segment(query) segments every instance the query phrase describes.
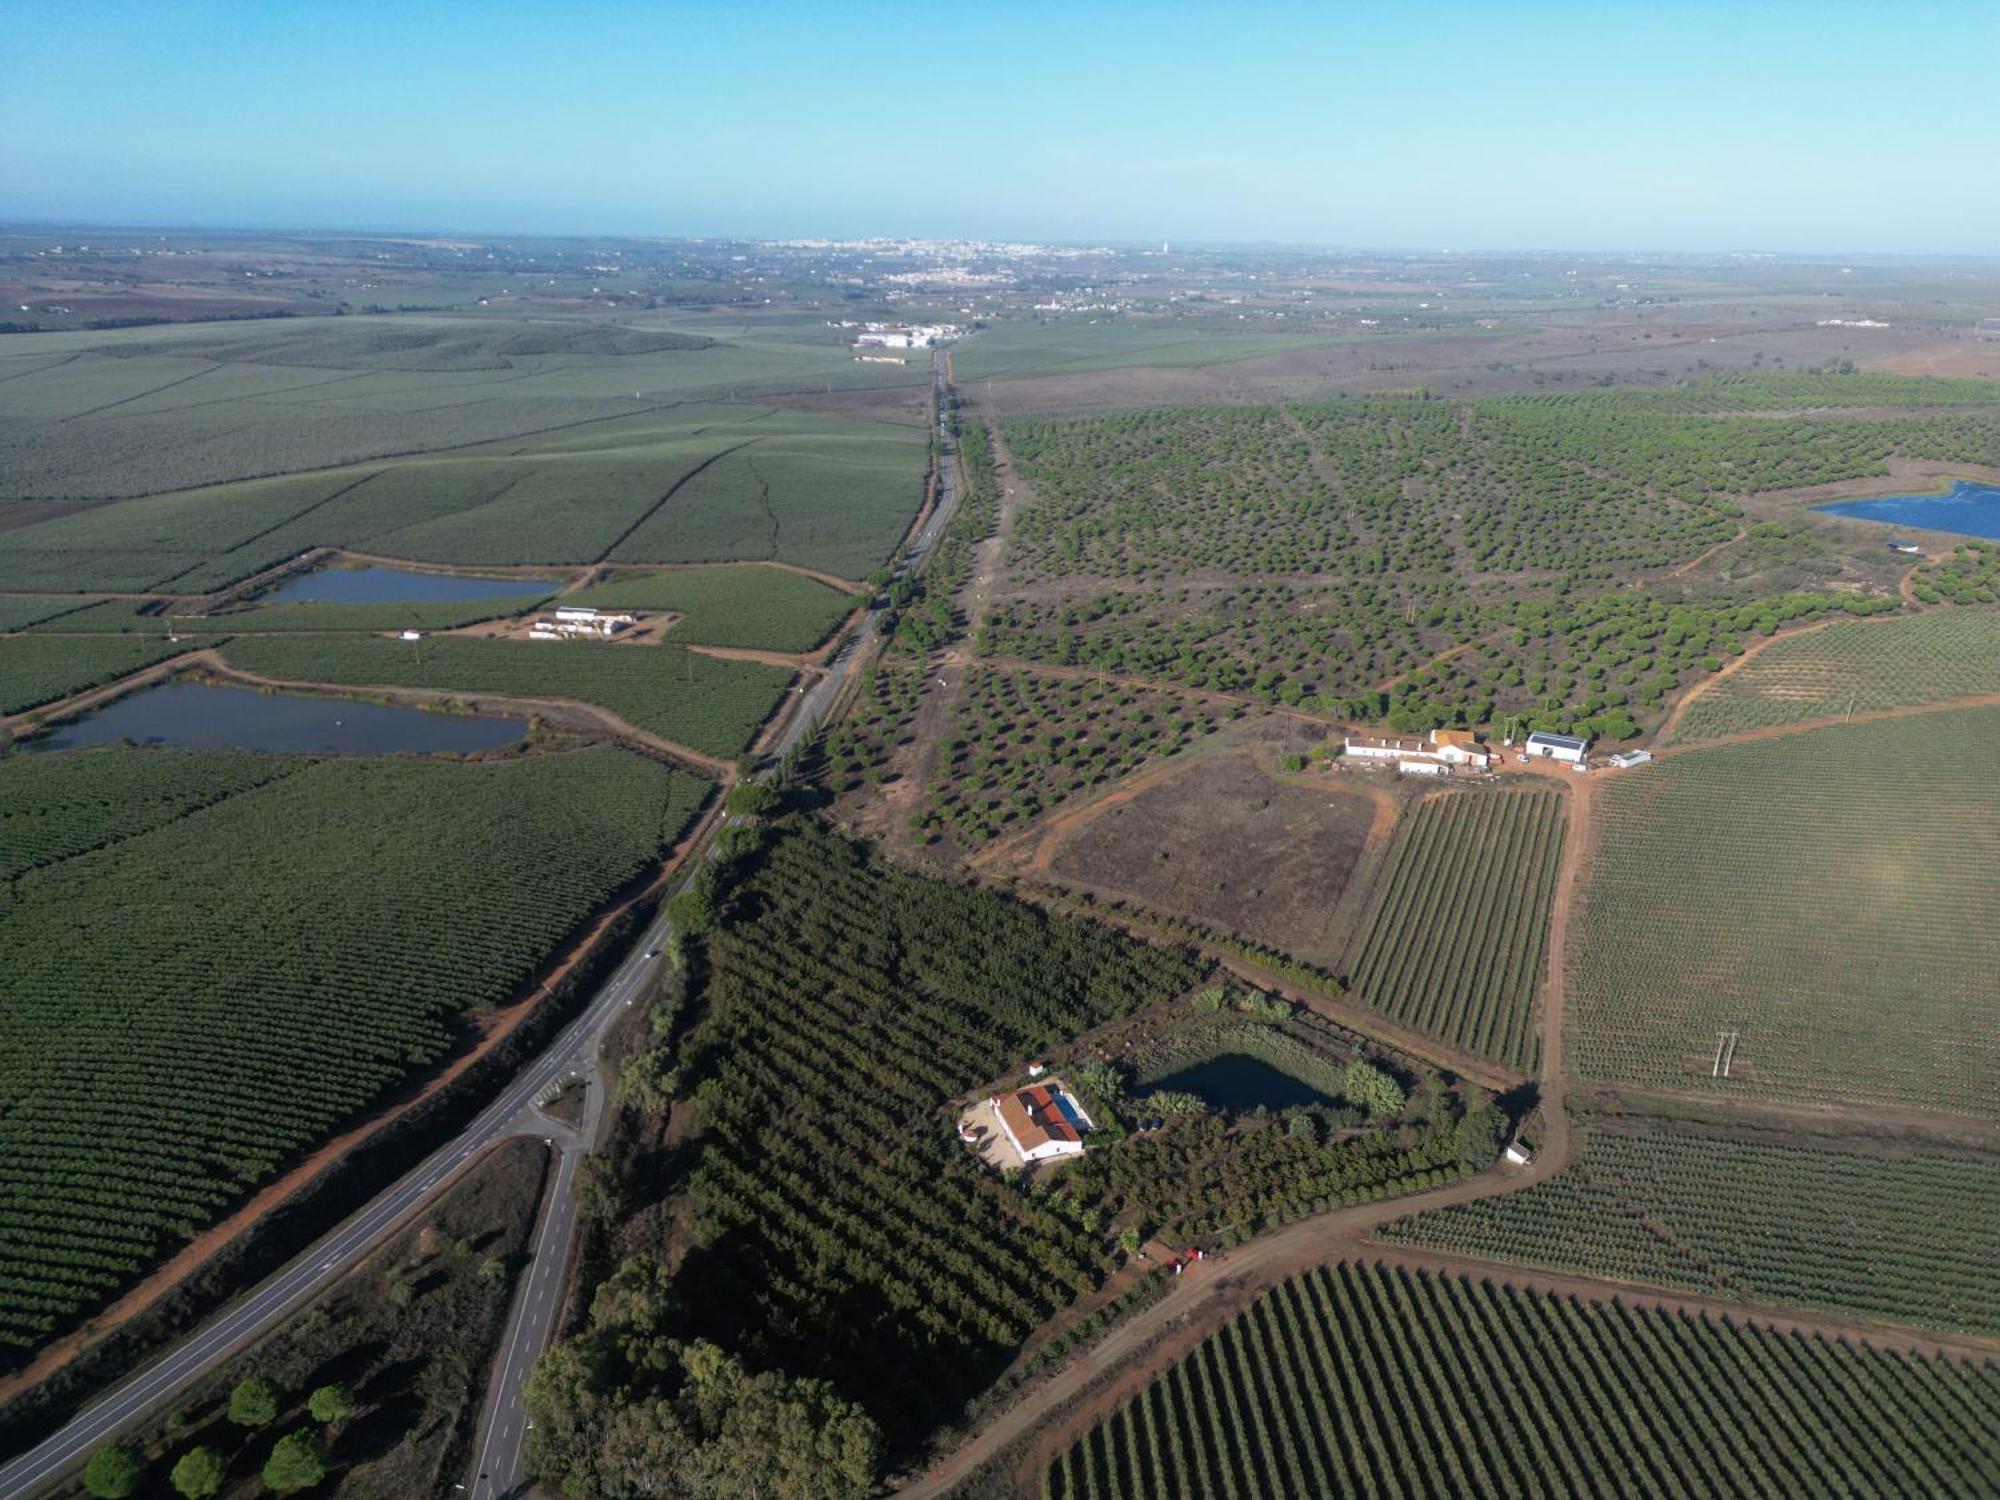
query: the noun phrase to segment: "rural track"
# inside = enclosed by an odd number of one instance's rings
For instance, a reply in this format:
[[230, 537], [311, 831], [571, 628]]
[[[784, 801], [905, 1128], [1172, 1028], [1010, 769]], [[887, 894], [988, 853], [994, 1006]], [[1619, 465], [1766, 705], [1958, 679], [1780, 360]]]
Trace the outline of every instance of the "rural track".
[[1160, 1302], [1120, 1324], [958, 1445], [941, 1463], [896, 1489], [901, 1500], [940, 1500], [990, 1463], [1009, 1462], [1022, 1485], [1032, 1487], [1030, 1474], [1237, 1315], [1263, 1292], [1298, 1273], [1346, 1260], [1398, 1265], [1450, 1276], [1491, 1279], [1548, 1293], [1657, 1309], [1925, 1356], [2000, 1360], [2000, 1337], [1941, 1332], [1814, 1309], [1759, 1305], [1637, 1283], [1522, 1267], [1498, 1261], [1376, 1242], [1368, 1236], [1392, 1219], [1520, 1192], [1561, 1174], [1573, 1157], [1563, 1050], [1569, 915], [1593, 847], [1592, 787], [1579, 782], [1550, 918], [1549, 967], [1544, 988], [1536, 1155], [1526, 1168], [1494, 1167], [1445, 1187], [1314, 1215], [1186, 1268]]

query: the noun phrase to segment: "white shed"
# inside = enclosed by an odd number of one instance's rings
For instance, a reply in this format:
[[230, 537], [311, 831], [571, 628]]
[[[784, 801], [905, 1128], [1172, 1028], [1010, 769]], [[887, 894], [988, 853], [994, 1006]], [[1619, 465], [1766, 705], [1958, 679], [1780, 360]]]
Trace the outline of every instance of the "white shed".
[[1574, 765], [1582, 765], [1590, 742], [1587, 738], [1538, 731], [1528, 735], [1523, 752], [1529, 758], [1547, 758]]

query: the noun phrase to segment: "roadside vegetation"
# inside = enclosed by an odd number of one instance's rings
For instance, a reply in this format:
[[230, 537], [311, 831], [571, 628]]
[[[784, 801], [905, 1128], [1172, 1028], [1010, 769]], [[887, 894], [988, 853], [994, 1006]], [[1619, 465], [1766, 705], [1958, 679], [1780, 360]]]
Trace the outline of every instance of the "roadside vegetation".
[[[345, 1279], [272, 1330], [268, 1336], [182, 1392], [169, 1409], [94, 1455], [82, 1481], [57, 1493], [232, 1500], [304, 1490], [331, 1500], [403, 1500], [449, 1492], [470, 1452], [480, 1401], [528, 1249], [543, 1176], [543, 1151], [537, 1142], [506, 1142], [409, 1228]], [[116, 1472], [129, 1476], [132, 1488], [119, 1490], [92, 1480]]]

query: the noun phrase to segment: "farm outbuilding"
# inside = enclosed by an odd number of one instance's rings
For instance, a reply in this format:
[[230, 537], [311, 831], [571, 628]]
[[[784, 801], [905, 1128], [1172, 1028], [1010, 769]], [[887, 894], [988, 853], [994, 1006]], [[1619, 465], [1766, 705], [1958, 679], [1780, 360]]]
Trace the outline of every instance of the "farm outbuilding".
[[1587, 738], [1537, 731], [1529, 735], [1523, 747], [1523, 755], [1529, 758], [1545, 758], [1580, 766], [1584, 761], [1590, 742]]

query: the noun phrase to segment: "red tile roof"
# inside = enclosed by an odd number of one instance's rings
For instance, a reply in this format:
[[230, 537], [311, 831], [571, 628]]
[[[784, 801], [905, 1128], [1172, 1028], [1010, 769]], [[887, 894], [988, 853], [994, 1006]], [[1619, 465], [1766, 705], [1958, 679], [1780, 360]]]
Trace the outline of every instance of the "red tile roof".
[[1031, 1151], [1051, 1142], [1079, 1142], [1081, 1136], [1047, 1087], [1036, 1086], [999, 1098], [997, 1105], [1000, 1116], [1024, 1152]]

